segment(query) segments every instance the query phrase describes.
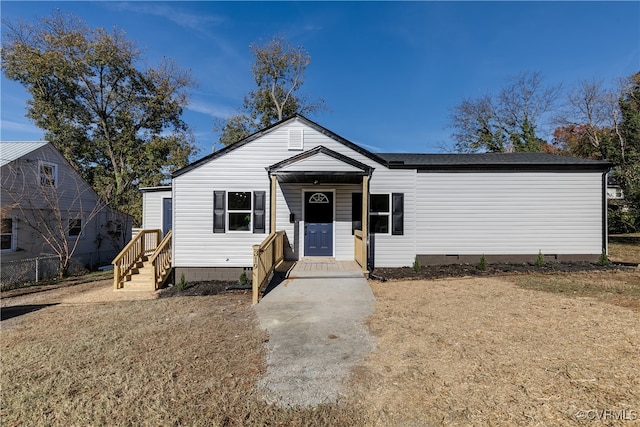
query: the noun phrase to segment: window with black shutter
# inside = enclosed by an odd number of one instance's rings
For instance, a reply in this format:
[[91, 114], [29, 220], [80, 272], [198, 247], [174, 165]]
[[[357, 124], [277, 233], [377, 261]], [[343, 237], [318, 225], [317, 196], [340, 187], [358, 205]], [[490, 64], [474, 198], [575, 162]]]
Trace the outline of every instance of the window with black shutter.
[[253, 233], [265, 233], [265, 205], [266, 191], [255, 191], [254, 194], [253, 219]]
[[214, 201], [213, 212], [214, 216], [213, 221], [213, 233], [225, 233], [226, 199], [226, 191], [214, 191]]
[[403, 235], [404, 229], [404, 193], [392, 193], [392, 235]]
[[362, 193], [352, 193], [352, 236], [355, 230], [362, 230]]

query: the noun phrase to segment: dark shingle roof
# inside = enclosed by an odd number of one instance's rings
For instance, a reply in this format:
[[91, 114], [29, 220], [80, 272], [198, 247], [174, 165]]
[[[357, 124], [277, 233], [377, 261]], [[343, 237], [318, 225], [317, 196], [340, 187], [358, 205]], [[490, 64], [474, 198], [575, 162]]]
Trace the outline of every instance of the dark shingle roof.
[[543, 153], [488, 153], [466, 154], [421, 154], [399, 153], [377, 153], [377, 155], [385, 160], [391, 168], [407, 168], [423, 170], [442, 169], [467, 169], [522, 168], [533, 169], [540, 168], [563, 169], [597, 169], [606, 170], [614, 165], [609, 162]]

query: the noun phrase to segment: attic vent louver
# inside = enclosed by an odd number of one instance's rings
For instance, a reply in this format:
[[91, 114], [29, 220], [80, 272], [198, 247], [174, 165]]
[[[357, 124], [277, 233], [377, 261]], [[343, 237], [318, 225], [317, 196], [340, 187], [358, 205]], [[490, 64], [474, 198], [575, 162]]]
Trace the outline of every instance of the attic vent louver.
[[303, 150], [303, 129], [289, 129], [289, 133], [288, 150]]

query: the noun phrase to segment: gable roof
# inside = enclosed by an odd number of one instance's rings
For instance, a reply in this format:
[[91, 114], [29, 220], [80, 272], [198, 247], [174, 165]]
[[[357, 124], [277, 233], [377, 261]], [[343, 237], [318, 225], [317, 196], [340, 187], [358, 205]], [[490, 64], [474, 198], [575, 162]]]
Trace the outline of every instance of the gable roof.
[[616, 165], [607, 161], [593, 160], [547, 153], [499, 153], [447, 154], [393, 153], [373, 153], [342, 137], [299, 114], [296, 114], [259, 131], [233, 144], [200, 159], [172, 173], [172, 177], [177, 177], [249, 143], [293, 121], [297, 121], [340, 143], [374, 161], [391, 169], [415, 169], [419, 171], [440, 170], [595, 170], [606, 171]]
[[346, 165], [353, 167], [355, 169], [368, 174], [374, 169], [368, 165], [362, 163], [340, 153], [338, 153], [323, 146], [318, 146], [310, 150], [305, 151], [268, 167], [267, 171], [271, 173], [276, 173], [294, 165], [294, 164], [298, 164], [308, 159], [319, 156], [324, 155]]
[[272, 132], [290, 122], [297, 121], [306, 125], [322, 134], [331, 138], [340, 143], [380, 164], [386, 164], [385, 160], [375, 154], [340, 136], [299, 114], [294, 115], [257, 132], [231, 145], [225, 147], [190, 164], [185, 167], [173, 172], [172, 177], [176, 177], [181, 175], [227, 153], [243, 146], [260, 137]]
[[26, 155], [48, 144], [48, 141], [2, 141], [0, 144], [0, 167], [5, 165]]
[[427, 170], [450, 169], [585, 169], [606, 170], [615, 165], [611, 162], [558, 155], [546, 153], [519, 153], [486, 153], [464, 154], [421, 154], [399, 153], [379, 153], [378, 155], [386, 161], [386, 165], [390, 168]]
[[371, 176], [374, 168], [342, 154], [329, 149], [323, 146], [318, 146], [310, 150], [305, 151], [277, 163], [266, 168], [269, 175], [276, 176], [280, 182], [307, 182], [362, 183], [362, 176]]

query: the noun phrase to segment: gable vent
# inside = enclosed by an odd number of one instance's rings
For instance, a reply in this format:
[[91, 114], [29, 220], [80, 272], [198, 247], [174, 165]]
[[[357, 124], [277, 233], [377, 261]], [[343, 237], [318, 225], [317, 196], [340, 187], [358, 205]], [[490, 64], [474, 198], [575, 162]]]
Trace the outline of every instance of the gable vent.
[[288, 150], [303, 150], [303, 129], [289, 129], [289, 133]]

